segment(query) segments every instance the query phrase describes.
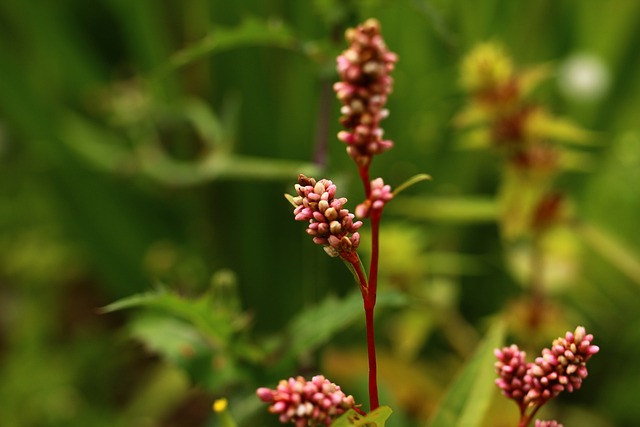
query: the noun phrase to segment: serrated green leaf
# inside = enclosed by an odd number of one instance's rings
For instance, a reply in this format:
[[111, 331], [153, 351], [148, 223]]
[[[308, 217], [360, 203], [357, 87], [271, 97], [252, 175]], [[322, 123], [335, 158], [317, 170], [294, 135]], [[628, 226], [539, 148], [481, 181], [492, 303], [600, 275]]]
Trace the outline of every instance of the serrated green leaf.
[[156, 314], [146, 313], [132, 319], [128, 325], [128, 329], [131, 335], [142, 342], [152, 351], [162, 356], [173, 363], [180, 365], [192, 355], [201, 351], [207, 346], [203, 339], [194, 326], [181, 320]]
[[391, 408], [387, 406], [382, 406], [363, 416], [356, 412], [355, 410], [351, 409], [334, 421], [331, 425], [331, 427], [362, 427], [366, 426], [371, 427], [373, 426], [378, 427], [384, 427], [387, 419], [388, 419], [392, 412]]
[[489, 406], [494, 385], [493, 350], [501, 346], [504, 338], [505, 329], [504, 322], [500, 320], [494, 323], [472, 357], [466, 364], [463, 370], [448, 390], [430, 422], [428, 427], [477, 427], [482, 424], [485, 413]]
[[234, 323], [237, 316], [212, 305], [210, 298], [206, 294], [198, 299], [190, 300], [163, 290], [139, 294], [124, 298], [102, 308], [101, 312], [105, 313], [132, 308], [147, 308], [157, 310], [172, 315], [190, 322], [209, 338], [215, 341], [226, 342], [238, 325]]

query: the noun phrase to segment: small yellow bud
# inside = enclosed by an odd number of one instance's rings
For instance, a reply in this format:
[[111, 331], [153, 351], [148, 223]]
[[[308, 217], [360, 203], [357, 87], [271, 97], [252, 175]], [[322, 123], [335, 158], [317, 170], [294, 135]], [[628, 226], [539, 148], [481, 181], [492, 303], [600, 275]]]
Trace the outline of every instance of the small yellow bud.
[[228, 405], [228, 402], [226, 398], [221, 398], [214, 401], [212, 407], [214, 412], [219, 413], [225, 411]]

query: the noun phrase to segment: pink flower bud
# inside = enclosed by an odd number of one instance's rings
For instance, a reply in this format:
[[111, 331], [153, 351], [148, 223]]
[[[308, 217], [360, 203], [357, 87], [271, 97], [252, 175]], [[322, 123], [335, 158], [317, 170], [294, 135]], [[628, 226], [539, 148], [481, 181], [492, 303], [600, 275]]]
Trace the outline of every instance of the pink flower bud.
[[287, 380], [281, 380], [275, 390], [262, 387], [256, 390], [257, 395], [263, 402], [272, 403], [269, 407], [269, 412], [279, 415], [279, 421], [284, 424], [291, 423], [297, 426], [305, 427], [309, 425], [330, 425], [333, 420], [347, 410], [355, 406], [354, 396], [347, 396], [341, 391], [340, 387], [326, 379], [321, 375], [313, 377], [311, 381], [307, 381], [303, 377], [291, 378]]
[[348, 130], [339, 132], [338, 138], [348, 145], [347, 153], [361, 166], [368, 165], [372, 156], [382, 153], [393, 146], [391, 141], [381, 141], [382, 132], [380, 126], [380, 121], [387, 117], [389, 113], [384, 107], [388, 95], [392, 90], [393, 79], [389, 75], [398, 59], [396, 54], [389, 51], [380, 33], [380, 23], [375, 20], [369, 20], [359, 26], [347, 30], [345, 37], [351, 46], [337, 57], [337, 68], [341, 81], [334, 84], [333, 88], [343, 105], [340, 122]]

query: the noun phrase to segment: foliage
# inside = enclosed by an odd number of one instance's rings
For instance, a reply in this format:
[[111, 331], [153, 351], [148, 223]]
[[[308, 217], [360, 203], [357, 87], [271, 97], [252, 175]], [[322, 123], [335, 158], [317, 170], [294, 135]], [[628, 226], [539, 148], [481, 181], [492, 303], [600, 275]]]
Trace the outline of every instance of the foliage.
[[[638, 227], [640, 151], [640, 81], [635, 43], [640, 3], [616, 0], [604, 6], [593, 2], [403, 1], [226, 2], [203, 0], [180, 2], [67, 0], [62, 2], [0, 2], [0, 275], [0, 410], [3, 426], [158, 426], [277, 425], [255, 397], [255, 388], [293, 374], [324, 373], [363, 402], [366, 395], [366, 349], [360, 294], [345, 268], [307, 240], [280, 194], [291, 192], [298, 174], [325, 175], [341, 186], [353, 207], [363, 198], [357, 175], [337, 138], [339, 110], [331, 89], [344, 29], [372, 16], [381, 21], [386, 41], [399, 57], [384, 131], [395, 140], [395, 149], [374, 161], [372, 171], [394, 187], [427, 171], [433, 180], [408, 187], [388, 204], [382, 225], [378, 312], [381, 412], [360, 419], [383, 426], [514, 426], [515, 411], [493, 386], [491, 349], [508, 337], [536, 349], [578, 324], [585, 324], [602, 349], [590, 367], [590, 375], [581, 392], [545, 408], [546, 419], [561, 414], [563, 425], [634, 426], [640, 416], [634, 397], [640, 380], [634, 361], [639, 357], [640, 234]], [[463, 58], [478, 42], [499, 42], [527, 83], [527, 101], [546, 108], [531, 125], [563, 152], [561, 171], [543, 185], [566, 196], [558, 219], [539, 240], [532, 239], [523, 216], [505, 218], [503, 207], [521, 204], [532, 214], [543, 188], [504, 168], [504, 156], [489, 148], [485, 116], [470, 107], [458, 75]], [[527, 327], [532, 259], [542, 253], [545, 308], [537, 328]], [[588, 88], [571, 73], [577, 63], [601, 79]], [[211, 403], [224, 395], [230, 404], [223, 413], [211, 411]]]

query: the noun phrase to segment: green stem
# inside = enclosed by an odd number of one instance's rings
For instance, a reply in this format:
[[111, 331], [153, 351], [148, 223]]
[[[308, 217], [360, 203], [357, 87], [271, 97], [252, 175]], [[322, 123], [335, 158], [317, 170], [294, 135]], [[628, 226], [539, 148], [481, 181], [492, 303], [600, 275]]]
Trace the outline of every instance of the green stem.
[[368, 297], [368, 285], [367, 278], [365, 275], [362, 264], [357, 252], [344, 252], [339, 255], [343, 260], [353, 275], [355, 280], [359, 287], [361, 291], [363, 299], [366, 301]]

